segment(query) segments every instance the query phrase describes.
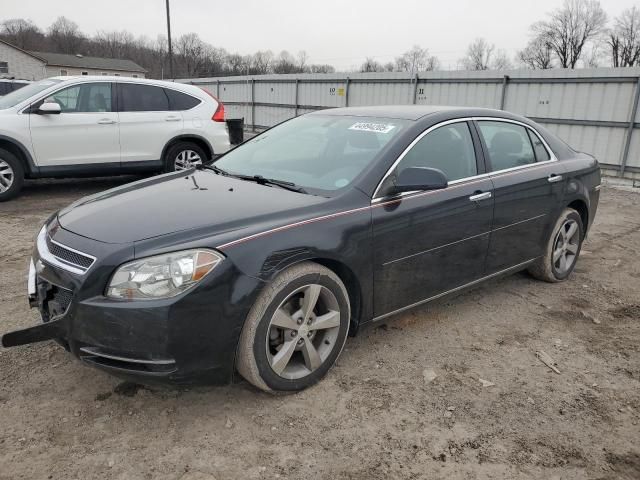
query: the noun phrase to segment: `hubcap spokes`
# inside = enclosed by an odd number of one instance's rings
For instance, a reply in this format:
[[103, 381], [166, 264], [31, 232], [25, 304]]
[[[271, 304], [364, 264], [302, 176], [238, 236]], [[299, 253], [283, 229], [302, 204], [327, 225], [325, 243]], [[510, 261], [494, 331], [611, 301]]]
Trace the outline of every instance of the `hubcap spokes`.
[[317, 284], [311, 284], [300, 288], [289, 295], [276, 310], [271, 319], [266, 342], [267, 356], [272, 370], [279, 376], [289, 379], [297, 379], [308, 375], [321, 366], [334, 349], [340, 328], [340, 311], [338, 303], [332, 292], [325, 287]]
[[195, 151], [189, 150], [184, 150], [179, 153], [176, 157], [175, 162], [175, 170], [178, 171], [185, 170], [191, 168], [196, 165], [202, 164], [202, 160], [200, 156]]
[[9, 189], [13, 183], [14, 179], [14, 174], [13, 170], [9, 164], [5, 160], [0, 159], [0, 193], [3, 193], [9, 190]]
[[567, 220], [560, 229], [556, 237], [554, 244], [554, 248], [552, 256], [552, 261], [555, 268], [560, 274], [564, 274], [571, 269], [576, 260], [579, 246], [579, 228], [577, 222], [573, 220]]

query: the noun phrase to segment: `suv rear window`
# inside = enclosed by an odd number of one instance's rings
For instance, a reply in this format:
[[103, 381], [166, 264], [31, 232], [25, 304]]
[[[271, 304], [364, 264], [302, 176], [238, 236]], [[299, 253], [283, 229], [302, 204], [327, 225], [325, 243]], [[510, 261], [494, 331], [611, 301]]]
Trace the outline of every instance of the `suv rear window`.
[[200, 100], [187, 94], [170, 89], [165, 89], [165, 92], [169, 99], [170, 110], [175, 111], [184, 111], [193, 108], [202, 102]]
[[119, 84], [120, 92], [120, 105], [119, 110], [122, 112], [132, 112], [169, 111], [169, 101], [164, 89], [159, 87], [148, 85], [122, 83]]

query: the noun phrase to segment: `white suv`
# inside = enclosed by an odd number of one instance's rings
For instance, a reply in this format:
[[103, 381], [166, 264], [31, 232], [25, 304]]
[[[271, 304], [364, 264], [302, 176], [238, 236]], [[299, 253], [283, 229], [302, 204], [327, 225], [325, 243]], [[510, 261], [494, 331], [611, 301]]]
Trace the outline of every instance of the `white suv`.
[[160, 81], [104, 76], [82, 76], [78, 77], [56, 77], [36, 82], [0, 98], [0, 201], [9, 199], [19, 192], [25, 178], [92, 176], [152, 171], [171, 171], [210, 161], [230, 148], [229, 136], [223, 104], [206, 91], [194, 86]]

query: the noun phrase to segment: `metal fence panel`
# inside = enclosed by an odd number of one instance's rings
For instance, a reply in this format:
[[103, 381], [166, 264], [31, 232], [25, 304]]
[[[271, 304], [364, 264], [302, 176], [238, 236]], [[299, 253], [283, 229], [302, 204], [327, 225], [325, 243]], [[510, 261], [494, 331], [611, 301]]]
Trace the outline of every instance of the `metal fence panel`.
[[543, 124], [577, 150], [593, 154], [611, 171], [633, 178], [640, 178], [640, 68], [601, 68], [597, 69], [530, 71], [526, 70], [469, 72], [465, 71], [423, 72], [415, 74], [393, 72], [373, 73], [267, 75], [178, 80], [205, 88], [225, 102], [228, 117], [244, 117], [247, 125], [256, 128], [269, 127], [289, 118], [321, 109], [348, 106], [400, 104], [425, 104], [500, 108], [529, 117]]

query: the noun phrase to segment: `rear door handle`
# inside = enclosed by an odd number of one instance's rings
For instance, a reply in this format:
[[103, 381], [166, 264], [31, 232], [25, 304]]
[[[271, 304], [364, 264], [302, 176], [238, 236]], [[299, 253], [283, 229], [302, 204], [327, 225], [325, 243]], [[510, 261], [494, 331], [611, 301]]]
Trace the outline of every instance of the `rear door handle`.
[[561, 175], [551, 174], [547, 179], [549, 183], [553, 183], [558, 182], [563, 180], [563, 176]]
[[118, 123], [114, 120], [110, 119], [102, 119], [97, 122], [99, 124], [107, 125], [109, 124], [113, 124]]
[[176, 121], [180, 121], [180, 117], [172, 116], [170, 116], [165, 118], [165, 121], [169, 122]]
[[481, 193], [475, 194], [470, 196], [469, 199], [471, 201], [479, 201], [491, 198], [493, 193], [489, 192], [483, 192]]

